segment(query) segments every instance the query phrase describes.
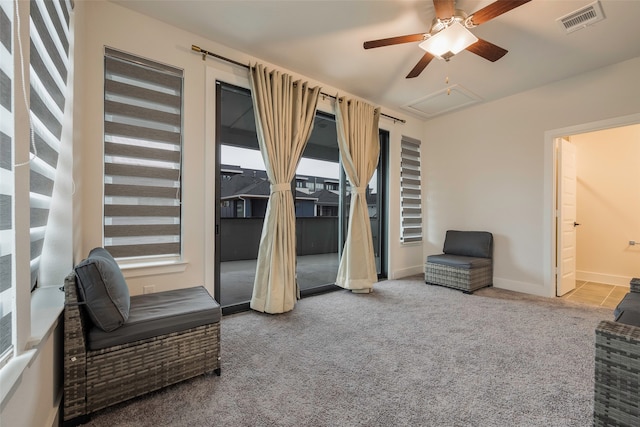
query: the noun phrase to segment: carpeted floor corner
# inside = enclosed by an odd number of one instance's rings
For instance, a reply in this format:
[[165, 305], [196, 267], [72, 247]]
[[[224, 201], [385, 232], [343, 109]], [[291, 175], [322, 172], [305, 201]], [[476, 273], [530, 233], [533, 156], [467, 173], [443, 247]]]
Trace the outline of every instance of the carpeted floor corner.
[[594, 330], [599, 320], [612, 318], [611, 310], [555, 299], [536, 297], [493, 288], [484, 288], [471, 295], [442, 287], [427, 285], [420, 276], [377, 283], [372, 294], [353, 294], [345, 290], [301, 299], [292, 312], [276, 316], [247, 311], [221, 319], [222, 375], [200, 377], [101, 411], [86, 425], [95, 426], [425, 426], [581, 426], [592, 425], [594, 350]]

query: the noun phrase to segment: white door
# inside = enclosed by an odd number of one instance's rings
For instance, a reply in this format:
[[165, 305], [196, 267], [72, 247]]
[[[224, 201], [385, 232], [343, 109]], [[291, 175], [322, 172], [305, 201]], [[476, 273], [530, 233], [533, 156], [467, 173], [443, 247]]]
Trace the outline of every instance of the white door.
[[563, 138], [559, 140], [558, 149], [558, 193], [557, 213], [557, 271], [556, 282], [557, 296], [561, 296], [574, 289], [576, 280], [576, 225], [576, 200], [576, 148], [574, 144]]

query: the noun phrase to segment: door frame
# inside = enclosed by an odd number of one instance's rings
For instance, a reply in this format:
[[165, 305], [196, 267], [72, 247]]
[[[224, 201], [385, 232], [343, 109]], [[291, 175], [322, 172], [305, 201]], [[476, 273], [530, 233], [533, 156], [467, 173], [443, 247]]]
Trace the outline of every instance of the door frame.
[[577, 134], [592, 132], [612, 128], [640, 124], [640, 113], [585, 123], [567, 127], [549, 130], [544, 133], [544, 155], [543, 222], [543, 273], [544, 283], [543, 296], [555, 297], [556, 293], [557, 249], [556, 243], [557, 239], [556, 214], [558, 207], [557, 181], [558, 175], [558, 155], [555, 149], [555, 139]]
[[[218, 178], [220, 174], [220, 148], [217, 138], [220, 132], [217, 114], [219, 107], [220, 91], [220, 83], [233, 85], [250, 90], [248, 77], [244, 77], [207, 66], [206, 71], [206, 85], [205, 112], [206, 116], [214, 119], [205, 121], [205, 186], [205, 238], [204, 258], [212, 262], [205, 262], [204, 280], [205, 286], [214, 296], [219, 303], [221, 290], [220, 281], [220, 218], [219, 205], [220, 183]], [[380, 126], [379, 137], [385, 135], [384, 141], [381, 140], [381, 148], [378, 168], [383, 170], [384, 174], [378, 174], [378, 188], [380, 200], [380, 215], [388, 216], [388, 205], [387, 196], [388, 190], [389, 170], [390, 130]], [[380, 267], [379, 279], [387, 277], [388, 241], [388, 221], [379, 221]], [[319, 100], [316, 113], [334, 116], [332, 102], [323, 97]], [[329, 284], [300, 292], [302, 297], [332, 290], [341, 290], [334, 284]], [[247, 309], [248, 303], [223, 307], [223, 314], [229, 314]]]

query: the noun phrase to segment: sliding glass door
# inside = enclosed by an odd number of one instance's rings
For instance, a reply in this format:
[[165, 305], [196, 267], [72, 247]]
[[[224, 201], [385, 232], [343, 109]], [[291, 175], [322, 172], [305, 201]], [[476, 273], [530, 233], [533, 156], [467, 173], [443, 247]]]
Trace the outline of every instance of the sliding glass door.
[[[216, 85], [216, 181], [215, 185], [216, 197], [215, 294], [225, 313], [247, 309], [252, 295], [257, 255], [270, 189], [255, 130], [255, 121], [250, 90], [219, 82]], [[291, 183], [296, 215], [297, 280], [302, 296], [338, 288], [334, 285], [346, 228], [350, 193], [340, 162], [335, 121], [333, 115], [317, 112], [314, 128], [296, 172], [295, 180]], [[371, 182], [367, 197], [372, 225], [378, 272], [383, 274], [384, 213], [385, 162], [382, 155], [378, 171]], [[386, 153], [386, 140], [383, 144]]]

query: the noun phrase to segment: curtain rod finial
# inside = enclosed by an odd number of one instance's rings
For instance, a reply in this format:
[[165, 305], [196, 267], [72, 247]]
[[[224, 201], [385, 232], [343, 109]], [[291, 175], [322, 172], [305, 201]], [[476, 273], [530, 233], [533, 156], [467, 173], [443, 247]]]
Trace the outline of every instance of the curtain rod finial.
[[199, 46], [193, 45], [191, 47], [193, 51], [202, 53], [202, 60], [205, 61], [208, 53], [207, 51], [202, 49]]

